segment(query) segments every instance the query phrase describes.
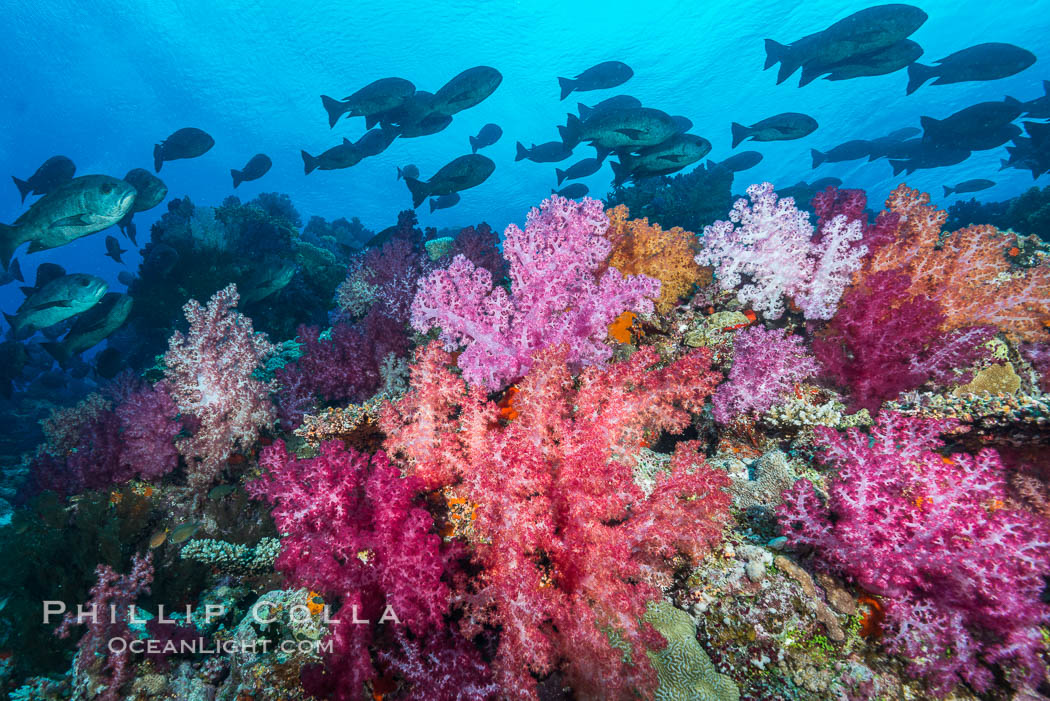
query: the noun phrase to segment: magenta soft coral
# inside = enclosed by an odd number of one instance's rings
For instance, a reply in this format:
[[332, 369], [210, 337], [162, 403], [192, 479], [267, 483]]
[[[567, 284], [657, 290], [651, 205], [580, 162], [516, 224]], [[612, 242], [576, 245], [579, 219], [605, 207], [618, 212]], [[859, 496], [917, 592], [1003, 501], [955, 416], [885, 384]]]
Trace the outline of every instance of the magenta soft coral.
[[[570, 371], [568, 348], [561, 346], [540, 351], [514, 397], [515, 419], [501, 425], [498, 406], [447, 369], [453, 358], [434, 343], [419, 353], [408, 396], [387, 409], [380, 422], [389, 435], [388, 447], [431, 487], [455, 483], [468, 502], [476, 505], [476, 564], [482, 569], [471, 588], [459, 595], [468, 613], [461, 624], [468, 637], [481, 633], [487, 623], [501, 630], [494, 666], [506, 698], [536, 699], [536, 681], [560, 667], [580, 698], [620, 699], [653, 693], [656, 677], [642, 650], [662, 648], [663, 639], [640, 621], [647, 602], [660, 597], [676, 555], [697, 559], [718, 539], [728, 510], [727, 478], [705, 466], [695, 444], [680, 443], [669, 472], [658, 476], [656, 488], [647, 496], [633, 480], [632, 468], [640, 447], [663, 431], [675, 433], [689, 425], [690, 412], [699, 412], [717, 382], [706, 350], [689, 355], [662, 369], [652, 348], [642, 348], [627, 361], [583, 370], [577, 383]], [[613, 633], [632, 646], [634, 664], [624, 664], [622, 652], [610, 642]]]
[[504, 256], [509, 264], [510, 292], [495, 284], [491, 272], [459, 254], [448, 267], [433, 272], [422, 280], [411, 309], [411, 324], [421, 334], [437, 327], [447, 350], [465, 346], [458, 363], [468, 381], [494, 391], [529, 371], [535, 350], [564, 343], [569, 347], [569, 363], [575, 368], [607, 362], [613, 351], [605, 342], [609, 325], [624, 311], [647, 313], [653, 310], [652, 299], [659, 294], [659, 281], [645, 276], [624, 277], [612, 267], [599, 278], [596, 274], [612, 248], [605, 234], [609, 224], [601, 201], [586, 198], [579, 203], [554, 195], [529, 212], [524, 231], [512, 223], [505, 231]]
[[1040, 600], [1045, 574], [1050, 568], [1050, 525], [1038, 515], [1009, 508], [1005, 470], [995, 450], [943, 455], [941, 435], [957, 429], [955, 423], [907, 417], [884, 411], [868, 436], [855, 428], [843, 434], [822, 426], [815, 429], [827, 463], [838, 469], [828, 482], [826, 504], [806, 479], [787, 491], [778, 515], [791, 546], [813, 548], [816, 562], [824, 569], [846, 576], [864, 590], [881, 598], [885, 608], [885, 645], [908, 660], [912, 674], [925, 677], [936, 695], [944, 695], [962, 680], [982, 692], [992, 687], [994, 676], [988, 665], [1001, 664], [1012, 683], [1037, 685], [1043, 672], [1041, 626], [1050, 620], [1050, 608]]
[[183, 308], [190, 326], [188, 334], [177, 332], [169, 339], [169, 349], [164, 357], [166, 384], [181, 413], [195, 417], [200, 425], [192, 436], [179, 439], [176, 444], [189, 465], [189, 483], [198, 490], [207, 490], [236, 447], [247, 448], [254, 443], [261, 428], [270, 426], [276, 417], [270, 398], [271, 386], [252, 374], [275, 349], [263, 334], [254, 332], [251, 320], [236, 310], [239, 299], [236, 286], [231, 285], [213, 295], [206, 307], [192, 299]]
[[[422, 639], [446, 629], [444, 617], [450, 606], [450, 591], [443, 579], [452, 556], [433, 529], [433, 517], [415, 501], [422, 484], [416, 478], [403, 478], [382, 453], [371, 456], [348, 449], [336, 441], [324, 443], [317, 458], [299, 459], [289, 454], [282, 440], [263, 450], [260, 458], [261, 476], [246, 485], [250, 495], [273, 503], [272, 517], [283, 536], [280, 554], [274, 564], [291, 586], [308, 588], [322, 594], [327, 602], [335, 604], [332, 634], [333, 652], [327, 657], [325, 675], [307, 674], [303, 681], [314, 686], [313, 691], [341, 701], [365, 697], [365, 682], [378, 676], [370, 651], [388, 645], [401, 649], [392, 638]], [[462, 669], [429, 670], [452, 675], [483, 669], [475, 650], [460, 645], [457, 653], [446, 656], [449, 664], [461, 664]], [[394, 614], [399, 622], [379, 623], [385, 614]], [[354, 619], [371, 621], [370, 625], [354, 624]]]
[[786, 329], [768, 330], [761, 326], [753, 326], [738, 332], [733, 339], [733, 364], [726, 382], [719, 387], [713, 398], [713, 416], [721, 423], [728, 423], [742, 414], [765, 412], [791, 392], [794, 384], [801, 382], [817, 373], [819, 366], [807, 350], [802, 337], [788, 333]]
[[841, 307], [826, 328], [819, 332], [813, 344], [814, 353], [829, 378], [850, 390], [850, 408], [876, 411], [884, 401], [929, 382], [943, 384], [966, 381], [965, 375], [954, 375], [956, 369], [964, 370], [989, 353], [983, 344], [995, 335], [996, 329], [986, 326], [966, 328], [944, 333], [939, 330], [944, 317], [938, 304], [923, 295], [910, 295], [910, 277], [901, 271], [880, 271], [866, 279], [862, 285], [851, 289], [844, 297]]

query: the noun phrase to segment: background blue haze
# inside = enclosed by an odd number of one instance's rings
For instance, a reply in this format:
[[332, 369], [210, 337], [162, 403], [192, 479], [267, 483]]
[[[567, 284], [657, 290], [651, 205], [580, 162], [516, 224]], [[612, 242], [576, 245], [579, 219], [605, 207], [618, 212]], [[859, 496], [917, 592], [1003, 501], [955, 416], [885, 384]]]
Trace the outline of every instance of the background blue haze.
[[[458, 226], [486, 221], [498, 230], [518, 221], [556, 185], [554, 165], [513, 161], [515, 140], [539, 143], [557, 138], [556, 127], [579, 100], [589, 104], [622, 91], [640, 98], [644, 104], [689, 117], [714, 147], [710, 157], [719, 160], [730, 155], [730, 121], [747, 124], [784, 110], [813, 114], [821, 128], [800, 141], [740, 146], [760, 150], [766, 158], [757, 168], [737, 176], [736, 193], [749, 183], [768, 179], [780, 188], [830, 175], [868, 190], [877, 204], [897, 182], [887, 161], [828, 164], [811, 171], [810, 147], [825, 150], [852, 138], [873, 138], [918, 122], [920, 114], [940, 118], [971, 104], [1010, 95], [1026, 101], [1042, 94], [1041, 80], [1050, 77], [1050, 2], [919, 1], [930, 18], [911, 38], [923, 45], [925, 63], [981, 41], [1011, 42], [1034, 52], [1041, 60], [1021, 74], [1000, 81], [924, 87], [905, 97], [906, 72], [842, 82], [819, 81], [798, 89], [798, 75], [776, 86], [774, 69], [763, 71], [764, 37], [790, 43], [874, 2], [814, 0], [805, 3], [734, 0], [618, 2], [293, 2], [273, 0], [6, 1], [0, 11], [6, 35], [0, 45], [0, 157], [5, 173], [27, 178], [43, 160], [60, 152], [73, 158], [80, 174], [108, 173], [119, 177], [133, 167], [151, 168], [152, 145], [182, 126], [200, 126], [215, 137], [216, 147], [199, 159], [166, 163], [161, 173], [171, 196], [189, 195], [196, 204], [216, 205], [233, 192], [229, 168], [241, 168], [256, 151], [272, 156], [274, 167], [262, 180], [243, 184], [235, 193], [245, 202], [264, 190], [288, 193], [303, 216], [358, 217], [372, 230], [389, 226], [411, 200], [403, 183], [395, 180], [395, 166], [415, 162], [425, 178], [453, 157], [469, 152], [467, 137], [492, 120], [505, 130], [501, 142], [485, 151], [498, 164], [494, 175], [480, 187], [463, 193], [461, 205], [431, 214], [425, 204], [418, 211], [423, 225]], [[455, 117], [452, 126], [435, 136], [395, 141], [387, 151], [348, 170], [303, 174], [300, 148], [315, 154], [364, 132], [363, 119], [343, 120], [330, 130], [318, 95], [342, 97], [378, 77], [400, 76], [431, 92], [464, 68], [481, 64], [497, 67], [505, 78], [493, 97]], [[905, 180], [946, 205], [940, 186], [974, 178], [992, 178], [998, 185], [978, 195], [984, 201], [1015, 196], [1033, 184], [1028, 171], [997, 171], [1001, 148], [977, 153], [959, 166], [917, 172]], [[121, 266], [103, 256], [105, 232], [58, 249], [20, 258], [28, 280], [39, 263], [51, 261], [116, 282]], [[575, 94], [559, 103], [557, 79], [609, 58], [633, 66], [635, 78], [614, 91]], [[10, 180], [0, 184], [0, 221], [11, 222], [24, 210]], [[607, 166], [585, 181], [597, 197], [607, 193], [612, 173]], [[149, 226], [167, 207], [136, 215], [140, 246], [148, 240]], [[22, 297], [13, 285], [0, 289], [0, 309], [12, 312]], [[125, 258], [132, 271], [140, 260], [133, 250]], [[593, 153], [585, 146], [564, 166]]]

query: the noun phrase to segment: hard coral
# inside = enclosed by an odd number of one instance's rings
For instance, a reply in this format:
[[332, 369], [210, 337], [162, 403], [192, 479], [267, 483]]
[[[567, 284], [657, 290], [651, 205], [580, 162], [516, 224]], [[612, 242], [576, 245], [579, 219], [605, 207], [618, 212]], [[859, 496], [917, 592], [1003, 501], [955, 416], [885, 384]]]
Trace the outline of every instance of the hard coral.
[[249, 448], [258, 437], [260, 428], [270, 426], [276, 417], [269, 396], [272, 387], [253, 376], [254, 371], [275, 348], [264, 335], [255, 333], [250, 319], [236, 311], [239, 295], [234, 284], [213, 295], [206, 308], [194, 299], [185, 305], [184, 311], [190, 326], [188, 335], [177, 331], [170, 339], [168, 352], [164, 356], [166, 384], [181, 413], [192, 416], [201, 424], [192, 436], [179, 439], [176, 446], [190, 465], [189, 480], [191, 485], [201, 491], [207, 489], [236, 448]]
[[817, 563], [826, 570], [846, 576], [863, 589], [884, 599], [886, 646], [908, 660], [912, 674], [925, 677], [936, 695], [945, 695], [962, 680], [982, 692], [992, 687], [994, 676], [988, 665], [1001, 665], [1015, 684], [1038, 684], [1043, 671], [1041, 626], [1050, 620], [1050, 608], [1039, 599], [1050, 562], [1050, 524], [1032, 513], [1007, 507], [1009, 499], [1004, 468], [995, 450], [985, 449], [975, 455], [960, 453], [943, 456], [941, 435], [957, 428], [954, 422], [911, 418], [883, 411], [870, 436], [854, 428], [843, 434], [822, 426], [814, 429], [826, 451], [824, 460], [838, 470], [829, 482], [827, 503], [822, 502], [811, 483], [802, 479], [785, 494], [785, 503], [777, 510], [790, 545], [813, 548]]
[[605, 212], [610, 223], [607, 235], [612, 244], [612, 250], [608, 259], [608, 265], [617, 269], [625, 275], [644, 275], [661, 280], [660, 296], [655, 300], [656, 311], [660, 314], [666, 314], [696, 283], [705, 284], [711, 280], [710, 271], [706, 271], [697, 264], [694, 259], [697, 253], [697, 238], [695, 234], [678, 227], [665, 230], [658, 224], [650, 224], [647, 218], [630, 219], [627, 206], [620, 205]]
[[504, 254], [509, 263], [510, 292], [494, 284], [491, 273], [460, 255], [446, 268], [433, 272], [423, 280], [412, 306], [411, 323], [421, 334], [438, 327], [447, 350], [466, 345], [457, 362], [470, 382], [494, 391], [528, 371], [534, 351], [566, 343], [573, 368], [604, 364], [613, 353], [605, 342], [608, 327], [624, 310], [647, 314], [653, 307], [651, 299], [659, 295], [659, 281], [645, 276], [623, 277], [618, 270], [607, 269], [600, 277], [596, 275], [610, 254], [611, 244], [605, 235], [609, 224], [599, 201], [586, 198], [579, 203], [555, 195], [530, 211], [524, 231], [512, 223], [505, 231]]
[[461, 622], [467, 635], [476, 635], [486, 623], [502, 628], [494, 665], [500, 685], [511, 698], [536, 699], [536, 680], [561, 666], [577, 693], [584, 697], [633, 698], [633, 693], [652, 694], [657, 679], [647, 659], [637, 654], [629, 665], [609, 636], [625, 641], [633, 650], [661, 649], [659, 636], [640, 621], [647, 605], [669, 581], [670, 563], [680, 556], [696, 560], [718, 539], [727, 511], [726, 477], [704, 465], [695, 444], [679, 444], [668, 473], [662, 473], [648, 497], [632, 478], [633, 459], [642, 440], [663, 431], [681, 432], [712, 390], [718, 376], [709, 370], [710, 351], [701, 350], [659, 370], [655, 351], [644, 347], [623, 363], [584, 369], [577, 388], [569, 369], [569, 350], [563, 346], [540, 351], [514, 397], [515, 420], [500, 423], [500, 407], [447, 369], [453, 358], [434, 343], [420, 353], [408, 395], [386, 410], [380, 423], [389, 436], [387, 447], [432, 488], [459, 482], [458, 492], [477, 507], [475, 561], [482, 570], [473, 587], [460, 595], [469, 615]]

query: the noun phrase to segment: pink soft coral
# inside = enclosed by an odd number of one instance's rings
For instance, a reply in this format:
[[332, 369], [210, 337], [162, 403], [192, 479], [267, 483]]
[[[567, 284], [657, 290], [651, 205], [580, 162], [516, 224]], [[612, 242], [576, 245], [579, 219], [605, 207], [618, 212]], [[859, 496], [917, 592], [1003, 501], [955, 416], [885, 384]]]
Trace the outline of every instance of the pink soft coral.
[[788, 333], [786, 329], [768, 330], [761, 326], [753, 326], [737, 333], [734, 338], [733, 365], [726, 382], [721, 385], [713, 398], [714, 418], [721, 423], [728, 423], [741, 414], [751, 412], [764, 413], [791, 392], [794, 384], [801, 382], [817, 373], [819, 366], [806, 349], [802, 337]]
[[705, 228], [701, 251], [696, 260], [699, 264], [714, 266], [717, 285], [723, 290], [737, 290], [738, 299], [771, 319], [778, 319], [785, 311], [784, 297], [791, 297], [808, 319], [827, 319], [832, 316], [852, 273], [859, 269], [866, 248], [858, 243], [864, 235], [862, 222], [840, 215], [825, 223], [817, 239], [807, 213], [796, 208], [793, 198], [778, 198], [770, 182], [750, 186], [747, 191], [751, 204], [742, 198], [735, 202], [728, 221], [719, 221]]
[[233, 284], [213, 295], [206, 308], [194, 299], [185, 305], [184, 311], [190, 326], [188, 335], [177, 331], [170, 339], [168, 352], [164, 356], [166, 384], [181, 413], [193, 416], [201, 424], [191, 437], [179, 439], [177, 446], [190, 465], [190, 484], [199, 490], [205, 490], [219, 473], [236, 447], [248, 448], [257, 439], [259, 429], [274, 423], [275, 412], [269, 397], [271, 386], [253, 376], [253, 372], [275, 348], [264, 335], [255, 333], [250, 319], [236, 311], [239, 296]]
[[[728, 508], [725, 476], [706, 467], [694, 444], [679, 444], [668, 473], [659, 475], [655, 489], [647, 496], [633, 480], [632, 469], [639, 447], [663, 431], [679, 432], [689, 425], [690, 412], [699, 412], [718, 379], [705, 349], [661, 369], [654, 350], [643, 347], [627, 361], [584, 370], [577, 383], [569, 370], [569, 350], [563, 346], [540, 350], [513, 398], [517, 418], [501, 424], [499, 407], [447, 369], [452, 357], [434, 343], [420, 352], [408, 396], [386, 410], [380, 422], [389, 435], [388, 447], [432, 488], [451, 484], [476, 510], [476, 564], [482, 569], [472, 588], [461, 595], [469, 615], [461, 622], [468, 635], [477, 635], [487, 623], [502, 630], [493, 666], [507, 698], [536, 699], [536, 681], [561, 665], [579, 697], [614, 699], [652, 694], [656, 677], [643, 651], [664, 645], [657, 633], [639, 622], [647, 602], [659, 597], [677, 555], [696, 560], [718, 539]], [[629, 665], [609, 638], [618, 634], [634, 651]]]
[[809, 481], [801, 480], [787, 492], [778, 513], [790, 545], [812, 547], [820, 567], [849, 577], [861, 588], [884, 599], [887, 648], [908, 659], [912, 673], [926, 677], [935, 693], [943, 696], [961, 680], [984, 692], [993, 685], [993, 675], [987, 664], [1001, 664], [1015, 683], [1038, 684], [1043, 668], [1040, 626], [1050, 620], [1050, 608], [1039, 600], [1050, 563], [1050, 528], [1045, 520], [1029, 512], [1010, 508], [1003, 465], [995, 451], [987, 448], [975, 455], [956, 453], [947, 457], [938, 452], [944, 445], [939, 435], [956, 429], [955, 423], [906, 417], [894, 412], [883, 412], [869, 436], [854, 428], [843, 434], [822, 426], [815, 429], [829, 463], [838, 469], [827, 485], [828, 499], [824, 504]]
[[653, 310], [653, 299], [659, 295], [660, 282], [645, 276], [624, 277], [611, 267], [599, 278], [595, 275], [610, 253], [611, 244], [604, 235], [609, 225], [601, 202], [586, 198], [579, 203], [554, 195], [528, 214], [525, 230], [512, 224], [505, 230], [504, 255], [509, 264], [510, 292], [495, 285], [489, 270], [477, 266], [464, 256], [457, 256], [447, 268], [433, 272], [423, 280], [412, 306], [411, 323], [422, 334], [438, 326], [447, 350], [466, 345], [457, 362], [468, 380], [493, 391], [527, 372], [536, 350], [564, 343], [569, 347], [568, 360], [574, 368], [606, 363], [613, 351], [605, 342], [608, 326], [624, 311], [647, 313]]

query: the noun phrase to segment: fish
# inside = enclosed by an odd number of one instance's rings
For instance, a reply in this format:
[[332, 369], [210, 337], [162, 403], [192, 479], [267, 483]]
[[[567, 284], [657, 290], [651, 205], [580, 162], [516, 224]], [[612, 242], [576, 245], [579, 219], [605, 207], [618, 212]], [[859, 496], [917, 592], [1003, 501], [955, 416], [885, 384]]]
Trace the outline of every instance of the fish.
[[810, 63], [825, 66], [845, 61], [851, 58], [885, 49], [908, 37], [926, 22], [928, 15], [920, 8], [904, 4], [886, 4], [867, 8], [852, 14], [833, 24], [826, 29], [806, 36], [788, 45], [781, 44], [771, 39], [765, 39], [766, 60], [764, 70], [780, 62], [777, 84], [782, 83], [800, 68]]
[[964, 161], [971, 155], [971, 150], [949, 146], [939, 146], [923, 145], [920, 149], [908, 158], [904, 159], [888, 159], [895, 176], [903, 172], [909, 175], [917, 170], [934, 168], [955, 165]]
[[133, 215], [138, 212], [146, 211], [160, 204], [167, 195], [168, 191], [166, 184], [154, 174], [143, 168], [136, 168], [129, 171], [124, 177], [124, 181], [132, 185], [136, 191], [136, 196], [131, 208], [117, 224], [123, 233], [136, 245], [136, 228], [133, 221]]
[[409, 164], [403, 167], [397, 167], [397, 179], [399, 180], [405, 177], [419, 178], [419, 168], [413, 164]]
[[707, 167], [708, 171], [720, 168], [734, 173], [743, 171], [754, 167], [763, 160], [762, 154], [756, 151], [742, 151], [718, 163], [708, 160]]
[[74, 162], [66, 156], [58, 155], [50, 158], [40, 165], [33, 174], [24, 180], [12, 176], [13, 181], [18, 189], [23, 203], [29, 194], [42, 195], [48, 194], [69, 181], [74, 177], [76, 169]]
[[214, 486], [208, 493], [208, 499], [215, 500], [220, 500], [236, 491], [236, 486], [229, 484]]
[[491, 95], [498, 87], [502, 81], [502, 75], [497, 69], [487, 66], [477, 66], [468, 69], [455, 76], [434, 93], [430, 106], [432, 113], [448, 116], [477, 105]]
[[260, 153], [253, 156], [241, 170], [231, 169], [230, 172], [235, 190], [242, 182], [257, 180], [268, 172], [272, 166], [272, 161], [267, 155]]
[[458, 203], [461, 199], [459, 193], [454, 193], [452, 194], [439, 196], [439, 197], [430, 199], [430, 209], [431, 213], [438, 210], [451, 207]]
[[569, 199], [579, 199], [586, 196], [589, 192], [589, 189], [587, 185], [580, 183], [573, 183], [559, 190], [551, 189], [551, 194], [556, 194]]
[[893, 140], [886, 137], [869, 141], [870, 154], [868, 158], [869, 162], [882, 158], [901, 159], [909, 158], [922, 151], [923, 146], [922, 138], [912, 138], [901, 140]]
[[425, 117], [420, 121], [400, 127], [399, 136], [402, 138], [416, 138], [430, 135], [441, 132], [450, 125], [453, 119], [451, 115], [446, 115], [438, 113], [434, 113]]
[[342, 143], [325, 151], [317, 156], [312, 156], [304, 150], [300, 151], [304, 164], [304, 171], [307, 175], [316, 169], [325, 170], [333, 170], [347, 168], [357, 164], [363, 156], [354, 144], [344, 137]]
[[733, 149], [746, 139], [762, 142], [800, 139], [818, 129], [817, 120], [803, 113], [786, 112], [767, 118], [748, 126], [733, 122], [731, 126]]
[[60, 343], [51, 342], [40, 344], [59, 364], [62, 368], [66, 368], [73, 357], [96, 346], [122, 326], [128, 318], [134, 302], [130, 295], [108, 291], [96, 305], [77, 316], [67, 335]]
[[970, 179], [951, 187], [947, 186], [943, 186], [944, 190], [944, 196], [947, 197], [953, 194], [960, 194], [978, 192], [995, 186], [996, 182], [986, 179]]
[[152, 276], [163, 277], [173, 269], [179, 260], [179, 254], [174, 248], [162, 243], [149, 243], [144, 250], [144, 257], [141, 266], [143, 273]]
[[1050, 81], [1044, 80], [1042, 84], [1043, 85], [1044, 95], [1022, 103], [1024, 111], [1022, 116], [1033, 119], [1050, 119]]
[[169, 161], [199, 157], [211, 149], [214, 145], [214, 139], [207, 133], [199, 128], [188, 127], [177, 130], [160, 143], [155, 145], [153, 154], [154, 160], [155, 172], [159, 172], [164, 162]]
[[79, 273], [61, 276], [27, 292], [27, 296], [14, 315], [3, 313], [17, 339], [23, 332], [49, 327], [77, 314], [86, 311], [98, 303], [108, 290], [108, 283], [100, 277]]
[[869, 157], [871, 152], [870, 141], [858, 139], [845, 142], [825, 152], [811, 148], [812, 168], [816, 168], [824, 162], [832, 163], [863, 159]]
[[109, 257], [119, 264], [124, 264], [120, 256], [128, 251], [120, 248], [118, 240], [113, 235], [108, 235], [105, 240], [106, 251], [105, 255]]
[[77, 177], [37, 201], [11, 225], [0, 224], [0, 263], [7, 268], [15, 251], [22, 243], [29, 242], [29, 253], [55, 248], [67, 244], [76, 239], [102, 230], [118, 222], [133, 205], [136, 194], [135, 187], [122, 180], [104, 175], [88, 175]]
[[587, 106], [582, 103], [577, 103], [577, 109], [580, 119], [586, 121], [594, 112], [599, 111], [617, 109], [629, 109], [638, 108], [642, 106], [641, 102], [637, 98], [626, 95], [619, 95], [603, 100], [592, 107]]
[[112, 347], [108, 347], [100, 352], [95, 358], [95, 369], [97, 374], [104, 379], [111, 379], [117, 375], [122, 367], [122, 356], [119, 350]]
[[703, 158], [711, 149], [711, 143], [702, 137], [690, 134], [676, 134], [669, 140], [658, 145], [639, 150], [637, 155], [621, 154], [619, 162], [612, 164], [614, 175], [614, 186], [619, 185], [627, 180], [671, 174]]
[[1022, 48], [1008, 43], [991, 42], [979, 44], [956, 52], [935, 62], [936, 66], [929, 66], [913, 62], [908, 68], [908, 82], [905, 93], [910, 95], [931, 79], [936, 78], [932, 84], [939, 85], [967, 82], [996, 80], [1014, 75], [1026, 69], [1036, 62], [1036, 55]]
[[517, 142], [516, 147], [517, 151], [515, 161], [528, 160], [538, 163], [560, 162], [572, 156], [572, 150], [566, 147], [562, 141], [551, 141], [539, 145], [533, 144], [530, 148], [526, 148], [521, 142]]
[[119, 282], [129, 288], [133, 285], [137, 278], [134, 274], [127, 270], [123, 270], [118, 273], [117, 277]]
[[671, 117], [677, 133], [684, 133], [689, 131], [693, 127], [693, 123], [689, 118], [679, 115]]
[[602, 167], [602, 159], [596, 158], [586, 158], [570, 166], [564, 170], [555, 168], [555, 171], [559, 188], [564, 180], [568, 179], [572, 180], [586, 177], [595, 173]]
[[801, 181], [792, 186], [778, 191], [777, 193], [781, 199], [788, 197], [793, 198], [795, 202], [801, 206], [809, 203], [817, 193], [822, 191], [829, 187], [838, 187], [842, 185], [842, 180], [835, 177], [829, 177], [816, 180], [812, 183], [808, 183]]
[[369, 129], [354, 145], [363, 158], [377, 155], [385, 150], [398, 136], [398, 128], [390, 125], [384, 125], [377, 128]]
[[606, 149], [615, 149], [624, 147], [639, 148], [663, 143], [678, 131], [671, 116], [659, 110], [643, 107], [639, 108], [604, 110], [591, 114], [585, 122], [569, 113], [566, 125], [557, 127], [566, 148], [571, 149], [581, 142], [586, 141]]
[[196, 522], [192, 522], [181, 525], [170, 531], [168, 539], [171, 544], [179, 544], [188, 540], [194, 535], [201, 525]]
[[493, 123], [488, 123], [480, 129], [478, 135], [469, 137], [469, 141], [474, 154], [480, 149], [492, 145], [498, 142], [503, 133], [502, 129], [497, 125]]
[[168, 533], [168, 529], [163, 529], [152, 534], [148, 542], [148, 547], [151, 549], [156, 549], [165, 543], [167, 539]]
[[396, 109], [415, 94], [416, 90], [414, 84], [402, 78], [391, 77], [373, 81], [340, 101], [325, 95], [321, 95], [322, 104], [328, 116], [330, 128], [345, 114], [352, 116], [373, 116]]
[[480, 154], [468, 154], [455, 159], [441, 168], [427, 182], [410, 176], [404, 178], [412, 197], [414, 209], [430, 196], [453, 194], [480, 185], [491, 175], [495, 168], [495, 163], [490, 159]]
[[588, 91], [613, 88], [626, 83], [633, 75], [633, 70], [625, 63], [618, 61], [607, 61], [595, 65], [587, 69], [573, 78], [558, 77], [562, 101], [572, 93], [578, 91]]
[[19, 282], [24, 282], [24, 279], [18, 259], [13, 259], [7, 269], [0, 273], [0, 287], [16, 281]]
[[832, 81], [848, 80], [863, 77], [885, 75], [905, 68], [919, 59], [924, 53], [922, 47], [917, 43], [909, 39], [904, 39], [888, 47], [868, 54], [852, 57], [831, 65], [813, 64], [806, 64], [803, 68], [799, 86], [803, 86], [819, 77]]
[[25, 287], [21, 288], [26, 297], [33, 291], [38, 290], [50, 282], [67, 274], [66, 269], [56, 263], [43, 263], [38, 266], [34, 283], [32, 287]]
[[287, 286], [297, 271], [297, 266], [291, 261], [283, 261], [263, 266], [254, 270], [243, 283], [239, 284], [237, 288], [241, 291], [241, 301], [245, 305], [260, 301], [275, 294]]
[[[976, 145], [986, 144], [1003, 134], [1013, 130], [1003, 129], [1020, 116], [1023, 110], [1022, 103], [1016, 100], [1009, 100], [981, 102], [958, 111], [943, 119], [937, 119], [927, 116], [919, 117], [923, 130], [923, 142], [929, 144], [940, 144], [973, 150], [984, 150]], [[1012, 135], [1000, 141], [984, 148], [993, 148], [1014, 137]]]

